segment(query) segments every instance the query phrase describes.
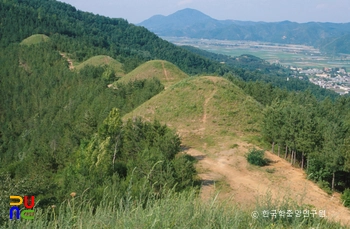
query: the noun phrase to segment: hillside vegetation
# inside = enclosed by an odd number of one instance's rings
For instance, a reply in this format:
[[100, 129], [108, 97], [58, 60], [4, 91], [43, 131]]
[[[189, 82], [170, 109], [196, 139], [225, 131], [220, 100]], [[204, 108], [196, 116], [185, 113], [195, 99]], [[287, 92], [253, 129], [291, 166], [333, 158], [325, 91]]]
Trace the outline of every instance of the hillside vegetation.
[[161, 39], [144, 28], [133, 25], [122, 19], [113, 19], [80, 11], [70, 5], [53, 0], [13, 0], [9, 1], [5, 0], [0, 0], [0, 13], [6, 17], [0, 17], [0, 38], [2, 47], [3, 47], [15, 42], [20, 42], [24, 39], [34, 34], [44, 34], [50, 37], [55, 46], [55, 48], [61, 52], [71, 54], [71, 58], [78, 62], [82, 62], [96, 55], [107, 55], [123, 63], [125, 72], [131, 71], [141, 63], [154, 59], [162, 59], [172, 62], [186, 72], [192, 74], [196, 74], [204, 72], [212, 73], [215, 72], [219, 65], [204, 58], [182, 49], [168, 42]]
[[[249, 209], [240, 209], [215, 201], [208, 204], [202, 201], [201, 194], [217, 180], [203, 177], [207, 168], [222, 172], [224, 176], [220, 185], [227, 188], [226, 181], [239, 185], [245, 179], [256, 181], [247, 183], [251, 189], [244, 189], [240, 197], [255, 198], [255, 192], [266, 177], [247, 173], [242, 177], [227, 163], [240, 157], [232, 166], [243, 171], [259, 169], [245, 166], [243, 155], [249, 146], [282, 148], [279, 154], [301, 171], [308, 165], [309, 177], [331, 193], [349, 188], [349, 117], [350, 99], [346, 97], [323, 98], [328, 94], [316, 98], [315, 91], [303, 91], [297, 81], [288, 81], [293, 85], [277, 87], [274, 83], [265, 83], [269, 77], [282, 79], [287, 76], [274, 65], [272, 72], [256, 70], [249, 63], [264, 65], [263, 61], [251, 56], [243, 57], [246, 68], [225, 65], [166, 42], [145, 29], [131, 24], [122, 19], [113, 19], [82, 12], [67, 4], [52, 0], [0, 0], [0, 141], [0, 200], [0, 228], [101, 228], [138, 227], [173, 228], [202, 227], [273, 228], [301, 228], [318, 227], [339, 228], [339, 224], [320, 219], [252, 219], [250, 210], [276, 207], [298, 209], [310, 209], [314, 207], [292, 202], [287, 196], [282, 203], [272, 204], [269, 197]], [[9, 199], [10, 195], [35, 196], [35, 220], [9, 220]], [[39, 42], [34, 45], [19, 45], [22, 41], [33, 34], [44, 34], [50, 38], [45, 42]], [[344, 224], [349, 215], [344, 209], [339, 219]], [[224, 153], [228, 157], [221, 158], [219, 153]], [[305, 178], [300, 175], [298, 180], [304, 182]], [[341, 205], [333, 204], [337, 211]], [[208, 167], [201, 167], [205, 161]]]
[[337, 54], [349, 54], [350, 52], [350, 34], [346, 34], [346, 35], [339, 37], [335, 37], [327, 39], [322, 42], [321, 49], [325, 53], [334, 55]]
[[173, 64], [167, 61], [157, 60], [153, 60], [145, 63], [139, 66], [116, 82], [119, 83], [124, 83], [137, 80], [145, 79], [149, 79], [154, 77], [158, 79], [165, 87], [169, 87], [169, 86], [178, 82], [188, 77], [188, 75], [182, 71], [177, 67]]
[[269, 200], [267, 196], [265, 201], [260, 201], [255, 207], [249, 210], [242, 210], [240, 206], [234, 205], [230, 201], [221, 202], [214, 198], [209, 201], [204, 203], [197, 197], [195, 192], [191, 191], [180, 193], [168, 192], [161, 200], [157, 200], [154, 196], [150, 195], [147, 205], [145, 205], [137, 199], [118, 199], [114, 198], [113, 188], [106, 188], [104, 199], [95, 211], [90, 210], [94, 207], [89, 203], [87, 203], [81, 198], [71, 198], [62, 206], [39, 211], [35, 216], [35, 220], [29, 221], [22, 220], [17, 222], [9, 222], [2, 228], [34, 228], [39, 229], [60, 227], [61, 228], [84, 228], [88, 229], [103, 228], [154, 228], [158, 229], [169, 228], [199, 228], [203, 229], [220, 228], [236, 228], [243, 229], [250, 228], [254, 229], [269, 228], [289, 229], [296, 228], [306, 229], [311, 228], [323, 228], [334, 229], [345, 228], [341, 224], [328, 222], [321, 218], [302, 218], [292, 217], [288, 219], [280, 217], [272, 222], [271, 218], [262, 218], [258, 220], [252, 220], [252, 212], [261, 212], [267, 208], [289, 210], [299, 209], [300, 206], [291, 201], [287, 201], [282, 202]]
[[[123, 64], [123, 72], [128, 73], [146, 61], [159, 59], [169, 61], [178, 67], [187, 74], [196, 75], [196, 74], [221, 75], [232, 72], [246, 81], [253, 80], [261, 80], [265, 82], [271, 82], [274, 86], [287, 88], [288, 90], [299, 91], [303, 91], [309, 88], [316, 94], [322, 94], [318, 98], [322, 99], [328, 95], [334, 97], [335, 93], [320, 88], [307, 81], [296, 80], [292, 79], [290, 83], [286, 83], [286, 78], [289, 77], [289, 73], [271, 73], [271, 70], [267, 75], [259, 71], [251, 70], [241, 70], [228, 65], [223, 65], [208, 56], [191, 51], [185, 50], [161, 39], [146, 29], [129, 23], [122, 19], [113, 19], [80, 11], [69, 5], [52, 0], [47, 1], [41, 0], [12, 0], [10, 1], [0, 0], [1, 5], [0, 10], [1, 15], [7, 16], [0, 18], [0, 22], [3, 26], [0, 27], [0, 44], [3, 48], [12, 43], [20, 42], [24, 39], [34, 34], [44, 34], [50, 37], [50, 41], [54, 45], [54, 49], [65, 54], [75, 63], [81, 63], [92, 57], [100, 55], [107, 55]], [[266, 66], [267, 69], [275, 69], [275, 66]]]

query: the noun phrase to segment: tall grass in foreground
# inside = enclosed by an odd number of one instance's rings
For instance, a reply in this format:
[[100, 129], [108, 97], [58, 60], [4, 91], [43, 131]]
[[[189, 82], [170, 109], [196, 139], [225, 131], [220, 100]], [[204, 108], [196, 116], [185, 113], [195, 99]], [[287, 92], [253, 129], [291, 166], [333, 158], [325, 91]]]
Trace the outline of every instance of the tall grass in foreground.
[[[204, 202], [200, 199], [194, 190], [178, 193], [171, 191], [160, 199], [153, 195], [148, 195], [147, 204], [144, 204], [145, 200], [138, 200], [130, 198], [120, 199], [113, 198], [111, 194], [111, 190], [106, 190], [104, 198], [97, 208], [93, 208], [88, 201], [84, 201], [78, 197], [73, 197], [65, 202], [60, 207], [54, 208], [49, 208], [45, 210], [35, 209], [35, 220], [8, 221], [4, 228], [31, 228], [35, 229], [48, 228], [82, 228], [86, 229], [107, 228], [194, 228], [202, 229], [207, 228], [263, 228], [267, 229], [278, 228], [324, 228], [331, 229], [348, 228], [336, 223], [331, 223], [319, 217], [311, 218], [280, 218], [272, 220], [272, 217], [264, 218], [261, 214], [263, 210], [283, 210], [305, 208], [289, 201], [287, 198], [281, 202], [276, 202], [267, 196], [257, 202], [255, 209], [247, 210], [243, 210], [229, 201], [218, 201], [215, 196], [211, 201]], [[253, 219], [252, 214], [253, 211], [257, 211], [260, 215], [257, 219]]]

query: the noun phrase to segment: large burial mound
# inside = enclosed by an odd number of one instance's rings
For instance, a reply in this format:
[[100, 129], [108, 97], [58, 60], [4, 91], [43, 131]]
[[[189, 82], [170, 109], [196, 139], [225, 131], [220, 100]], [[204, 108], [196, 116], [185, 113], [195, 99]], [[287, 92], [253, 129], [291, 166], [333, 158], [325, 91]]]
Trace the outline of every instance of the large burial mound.
[[35, 34], [31, 36], [21, 41], [23, 42], [19, 43], [22, 45], [31, 45], [38, 44], [40, 43], [49, 41], [50, 39], [49, 37], [43, 34]]
[[167, 61], [159, 60], [153, 60], [145, 63], [141, 65], [117, 81], [119, 83], [126, 83], [130, 81], [134, 81], [136, 80], [154, 78], [152, 77], [158, 78], [165, 87], [166, 88], [188, 77], [188, 75], [186, 74], [173, 64]]
[[261, 120], [261, 107], [254, 99], [248, 96], [239, 88], [224, 78], [223, 77], [198, 77], [188, 78], [170, 87], [166, 90], [151, 99], [124, 117], [129, 118], [135, 116], [140, 116], [148, 120], [156, 119], [178, 130], [183, 139], [183, 143], [192, 147], [200, 147], [204, 143], [209, 146], [223, 141], [222, 137], [233, 137], [244, 133], [251, 134], [259, 130], [259, 125], [258, 121]]
[[111, 57], [104, 55], [100, 55], [92, 57], [76, 66], [76, 68], [78, 71], [88, 65], [97, 66], [95, 67], [102, 66], [107, 66], [113, 69], [114, 70], [116, 75], [119, 76], [123, 76], [124, 74], [123, 68], [121, 63]]

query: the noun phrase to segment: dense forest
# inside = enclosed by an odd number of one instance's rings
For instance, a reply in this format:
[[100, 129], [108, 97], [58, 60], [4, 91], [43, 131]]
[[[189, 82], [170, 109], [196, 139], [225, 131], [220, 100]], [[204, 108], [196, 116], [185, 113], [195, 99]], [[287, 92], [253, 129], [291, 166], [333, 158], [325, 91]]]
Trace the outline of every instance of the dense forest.
[[[349, 112], [350, 102], [349, 98], [339, 98], [334, 104], [328, 98], [318, 103], [314, 97], [309, 94], [304, 93], [296, 95], [289, 95], [286, 99], [282, 100], [276, 99], [265, 110], [265, 117], [263, 121], [263, 134], [272, 145], [272, 151], [278, 151], [278, 155], [284, 155], [284, 158], [289, 157], [292, 165], [298, 164], [299, 167], [306, 170], [309, 178], [318, 182], [324, 188], [328, 191], [333, 191], [336, 189], [341, 191], [350, 186], [350, 156], [349, 141], [350, 137], [349, 124]], [[274, 149], [276, 145], [278, 150]]]
[[[147, 60], [158, 59], [168, 60], [191, 75], [210, 74], [225, 77], [241, 88], [265, 107], [265, 116], [262, 134], [267, 142], [281, 150], [274, 150], [284, 156], [307, 170], [309, 177], [329, 188], [341, 191], [349, 187], [350, 159], [349, 150], [349, 112], [350, 98], [338, 96], [329, 91], [310, 86], [307, 82], [295, 79], [285, 82], [289, 72], [280, 66], [270, 65], [262, 60], [252, 56], [238, 63], [225, 57], [178, 47], [163, 40], [144, 28], [133, 25], [122, 19], [113, 19], [80, 11], [69, 5], [52, 0], [0, 0], [0, 108], [0, 200], [7, 200], [9, 195], [34, 195], [39, 201], [36, 206], [43, 209], [63, 202], [76, 195], [84, 196], [89, 202], [93, 213], [97, 212], [107, 189], [117, 199], [139, 201], [142, 210], [148, 203], [165, 197], [169, 191], [179, 193], [196, 190], [199, 183], [194, 165], [196, 159], [181, 153], [181, 140], [176, 131], [157, 121], [150, 122], [137, 118], [122, 121], [123, 116], [162, 91], [164, 87], [157, 78], [152, 78], [125, 83], [118, 83], [118, 75], [108, 66], [95, 66], [87, 65], [78, 71], [69, 69], [69, 64], [61, 53], [65, 53], [78, 64], [96, 55], [108, 55], [121, 62], [125, 73], [129, 72]], [[22, 40], [34, 34], [45, 34], [49, 38], [36, 44], [22, 44]], [[8, 221], [8, 201], [0, 201], [1, 212], [0, 225]], [[113, 89], [106, 86], [115, 81]], [[226, 65], [219, 64], [224, 60]]]

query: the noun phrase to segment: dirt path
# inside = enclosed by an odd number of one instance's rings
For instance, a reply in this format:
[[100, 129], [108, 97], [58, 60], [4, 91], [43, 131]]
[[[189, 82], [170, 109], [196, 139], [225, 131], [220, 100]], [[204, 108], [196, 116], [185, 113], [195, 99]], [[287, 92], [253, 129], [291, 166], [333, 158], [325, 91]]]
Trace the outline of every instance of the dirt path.
[[[263, 197], [269, 192], [273, 198], [281, 200], [286, 196], [291, 198], [301, 204], [308, 204], [314, 206], [317, 211], [322, 210], [326, 210], [326, 215], [328, 219], [333, 219], [350, 225], [350, 210], [342, 206], [339, 195], [329, 196], [314, 183], [306, 179], [305, 173], [300, 169], [294, 168], [287, 162], [272, 153], [266, 152], [266, 157], [275, 162], [265, 168], [259, 168], [249, 165], [243, 153], [247, 152], [248, 144], [241, 142], [238, 148], [220, 152], [209, 156], [195, 149], [190, 149], [186, 152], [199, 160], [198, 165], [203, 172], [199, 174], [203, 181], [202, 196], [205, 199], [210, 197], [215, 192], [214, 185], [215, 181], [223, 180], [228, 184], [229, 190], [221, 196], [224, 198], [232, 197], [233, 201], [243, 206], [255, 206], [256, 198]], [[274, 173], [268, 173], [265, 169], [269, 169]]]
[[207, 105], [208, 103], [213, 97], [217, 91], [218, 90], [214, 90], [210, 95], [207, 99], [206, 97], [203, 107], [203, 115], [202, 122], [205, 123], [206, 123], [207, 119]]
[[69, 69], [72, 70], [74, 69], [74, 66], [72, 61], [68, 56], [67, 58], [66, 54], [59, 52], [59, 53], [62, 57], [66, 59], [69, 64]]
[[169, 81], [168, 75], [164, 65], [164, 63], [162, 60], [162, 65], [163, 71], [167, 81]]

